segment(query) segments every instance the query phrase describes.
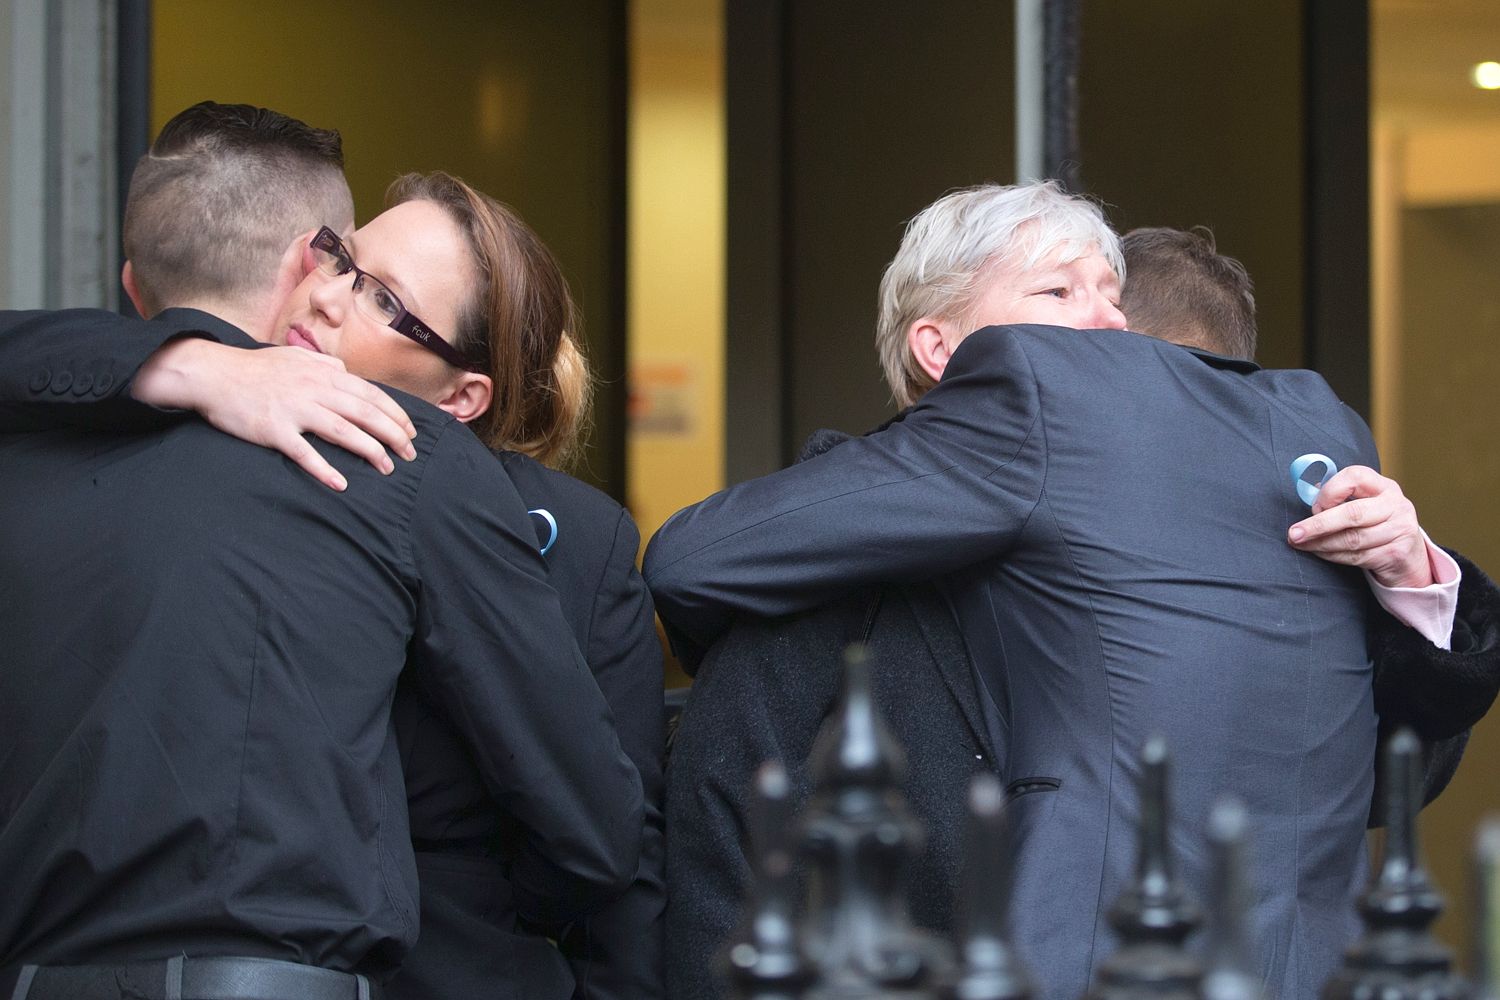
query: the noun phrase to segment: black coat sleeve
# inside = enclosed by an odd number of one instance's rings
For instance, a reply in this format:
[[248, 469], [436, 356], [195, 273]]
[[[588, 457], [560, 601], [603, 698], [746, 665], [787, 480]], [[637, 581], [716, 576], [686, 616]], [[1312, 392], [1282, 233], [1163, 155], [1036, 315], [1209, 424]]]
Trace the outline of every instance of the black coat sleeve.
[[[1471, 729], [1488, 711], [1500, 690], [1500, 588], [1470, 560], [1450, 550], [1462, 573], [1450, 650], [1442, 650], [1379, 608], [1371, 613], [1369, 644], [1375, 667], [1374, 691], [1382, 746], [1387, 737], [1403, 726], [1410, 726], [1425, 744], [1424, 804], [1437, 798], [1456, 770]], [[1383, 822], [1378, 783], [1371, 815], [1372, 826]]]
[[467, 743], [490, 796], [522, 830], [508, 873], [518, 914], [540, 922], [561, 923], [587, 914], [622, 892], [637, 876], [643, 816], [640, 776], [620, 746], [611, 715], [550, 585], [525, 504], [502, 469], [461, 426], [452, 423], [433, 445], [416, 504], [411, 540], [418, 576], [417, 629], [408, 661], [428, 693]]
[[646, 806], [639, 865], [633, 881], [624, 894], [588, 918], [573, 922], [556, 937], [574, 972], [577, 1000], [648, 1000], [663, 997], [663, 921], [666, 904], [664, 825], [662, 802], [664, 736], [663, 661], [650, 595], [635, 565], [640, 535], [628, 513], [622, 509], [601, 578], [597, 582], [584, 655], [614, 716], [621, 744], [640, 776]]
[[1375, 664], [1375, 699], [1383, 724], [1411, 726], [1425, 742], [1449, 738], [1468, 730], [1486, 714], [1500, 689], [1500, 591], [1487, 575], [1464, 556], [1454, 552], [1462, 577], [1450, 650], [1440, 650], [1414, 630], [1405, 627], [1383, 611], [1372, 617], [1370, 646]]
[[0, 431], [27, 431], [69, 426], [97, 428], [146, 429], [179, 419], [181, 414], [152, 407], [134, 400], [128, 390], [138, 369], [153, 352], [174, 338], [208, 335], [173, 322], [132, 319], [105, 310], [73, 309], [54, 311], [0, 312]]

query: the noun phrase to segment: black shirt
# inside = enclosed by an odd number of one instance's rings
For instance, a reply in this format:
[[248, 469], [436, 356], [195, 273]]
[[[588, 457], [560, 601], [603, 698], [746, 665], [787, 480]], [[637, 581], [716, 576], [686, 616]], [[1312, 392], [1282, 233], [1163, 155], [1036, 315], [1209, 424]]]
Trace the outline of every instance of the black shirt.
[[[0, 964], [105, 962], [176, 955], [253, 954], [378, 975], [390, 972], [417, 935], [416, 889], [398, 756], [388, 716], [397, 676], [408, 660], [469, 742], [488, 788], [525, 830], [510, 879], [529, 893], [575, 898], [618, 891], [634, 875], [641, 823], [640, 785], [548, 584], [526, 510], [502, 468], [464, 426], [419, 400], [394, 393], [418, 427], [417, 458], [386, 478], [346, 453], [316, 443], [351, 482], [346, 494], [332, 493], [274, 453], [229, 438], [192, 419], [164, 431], [105, 433], [67, 430], [0, 436], [0, 843]], [[70, 360], [53, 354], [14, 374], [40, 397], [52, 394]], [[17, 322], [72, 322], [125, 331], [130, 321], [97, 313], [5, 315], [0, 334]], [[198, 312], [170, 319], [197, 328], [225, 325]]]

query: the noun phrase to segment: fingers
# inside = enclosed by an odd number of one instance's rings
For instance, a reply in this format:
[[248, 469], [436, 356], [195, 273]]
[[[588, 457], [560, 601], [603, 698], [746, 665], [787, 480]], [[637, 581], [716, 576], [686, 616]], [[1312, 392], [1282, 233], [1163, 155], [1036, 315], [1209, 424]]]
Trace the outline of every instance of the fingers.
[[327, 393], [321, 393], [314, 399], [315, 409], [304, 429], [364, 458], [382, 472], [387, 474], [394, 470], [385, 449], [408, 461], [415, 458], [414, 427], [403, 410], [384, 392], [362, 379], [342, 373], [330, 383]]
[[[340, 492], [347, 487], [347, 480], [302, 435], [311, 434], [359, 457], [383, 474], [394, 472], [394, 465], [383, 443], [321, 401], [304, 399], [283, 409], [264, 412], [253, 422], [223, 428], [245, 439], [280, 452], [321, 482]], [[403, 447], [410, 449], [412, 443], [402, 435]], [[332, 401], [343, 405], [347, 401], [341, 397], [334, 397]]]
[[[277, 379], [281, 392], [335, 412], [409, 461], [416, 456], [411, 442], [416, 433], [414, 425], [404, 410], [383, 390], [362, 378], [346, 373], [344, 362], [334, 357], [296, 348], [271, 349], [288, 353], [276, 359], [277, 367], [286, 366], [288, 372]], [[305, 430], [324, 436], [312, 425]], [[345, 441], [325, 438], [343, 446]], [[306, 376], [305, 382], [293, 372]], [[319, 364], [330, 371], [316, 369]]]
[[1321, 553], [1352, 552], [1384, 545], [1410, 532], [1415, 525], [1414, 518], [1409, 524], [1387, 500], [1375, 498], [1350, 501], [1297, 523], [1289, 531], [1289, 540], [1300, 550]]
[[1399, 485], [1393, 480], [1383, 476], [1366, 466], [1350, 466], [1338, 472], [1327, 480], [1321, 487], [1316, 501], [1311, 510], [1316, 514], [1359, 497], [1374, 497], [1393, 492], [1400, 497], [1401, 493]]
[[301, 436], [309, 433], [350, 452], [386, 475], [395, 470], [388, 450], [406, 460], [415, 459], [415, 428], [410, 418], [388, 394], [366, 381], [348, 373], [340, 359], [293, 347], [277, 347], [254, 351], [232, 351], [227, 355], [210, 355], [198, 371], [200, 405], [196, 407], [213, 426], [242, 439], [280, 451], [305, 471], [335, 490], [345, 490], [348, 481]]
[[346, 375], [337, 381], [338, 386], [365, 406], [355, 405], [356, 413], [345, 412], [344, 415], [384, 442], [395, 451], [408, 459], [416, 457], [410, 441], [416, 436], [415, 426], [400, 405], [383, 390], [371, 383], [352, 375]]
[[[386, 475], [395, 469], [386, 449], [408, 461], [415, 458], [415, 427], [406, 413], [387, 393], [363, 379], [347, 373], [342, 360], [295, 348], [280, 348], [285, 353], [275, 359], [276, 391], [282, 402], [275, 410], [279, 436], [287, 431], [311, 433], [358, 456]], [[313, 462], [297, 462], [306, 469]]]
[[281, 440], [268, 442], [269, 446], [281, 452], [315, 479], [332, 489], [341, 492], [347, 488], [347, 479], [330, 464], [299, 434], [295, 433]]
[[1432, 583], [1431, 565], [1415, 510], [1396, 482], [1367, 467], [1355, 466], [1340, 471], [1323, 485], [1313, 509], [1313, 515], [1289, 527], [1288, 540], [1293, 547], [1332, 562], [1359, 567], [1370, 572], [1382, 584], [1389, 587], [1421, 587]]
[[[1386, 531], [1407, 532], [1418, 530], [1415, 510], [1396, 482], [1365, 466], [1351, 466], [1334, 475], [1322, 486], [1310, 517], [1291, 526], [1288, 535], [1290, 542], [1302, 548], [1343, 533], [1343, 547], [1355, 549], [1363, 547], [1363, 542], [1383, 544]], [[1368, 532], [1386, 525], [1372, 535]]]
[[277, 359], [278, 364], [284, 363], [293, 366], [300, 365], [321, 364], [339, 371], [346, 371], [346, 366], [342, 360], [334, 356], [294, 347], [265, 348], [264, 354]]
[[328, 410], [322, 418], [307, 428], [309, 432], [358, 456], [383, 474], [388, 475], [394, 471], [394, 464], [382, 442], [348, 420]]

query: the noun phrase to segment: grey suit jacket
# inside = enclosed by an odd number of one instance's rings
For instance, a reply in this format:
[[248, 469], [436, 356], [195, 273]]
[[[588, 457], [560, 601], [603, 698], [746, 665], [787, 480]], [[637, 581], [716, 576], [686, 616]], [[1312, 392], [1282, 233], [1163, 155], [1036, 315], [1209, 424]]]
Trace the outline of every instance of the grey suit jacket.
[[1007, 769], [1018, 848], [1016, 934], [1051, 998], [1076, 997], [1114, 944], [1104, 915], [1129, 878], [1134, 852], [1136, 755], [1150, 732], [1163, 732], [1176, 752], [1174, 840], [1184, 878], [1202, 893], [1209, 872], [1201, 825], [1214, 797], [1228, 791], [1244, 797], [1257, 821], [1253, 920], [1262, 971], [1276, 996], [1312, 996], [1353, 932], [1351, 901], [1360, 884], [1376, 727], [1364, 633], [1369, 597], [1360, 575], [1294, 551], [1285, 542], [1286, 527], [1306, 514], [1287, 470], [1293, 458], [1316, 451], [1342, 465], [1378, 463], [1367, 429], [1312, 372], [1271, 372], [1123, 332], [1009, 326], [979, 331], [957, 350], [940, 385], [890, 427], [788, 470], [727, 490], [675, 516], [651, 543], [645, 567], [659, 610], [678, 636], [707, 646], [738, 612], [777, 616], [818, 604], [849, 586], [937, 578], [950, 594], [989, 704], [993, 740]]

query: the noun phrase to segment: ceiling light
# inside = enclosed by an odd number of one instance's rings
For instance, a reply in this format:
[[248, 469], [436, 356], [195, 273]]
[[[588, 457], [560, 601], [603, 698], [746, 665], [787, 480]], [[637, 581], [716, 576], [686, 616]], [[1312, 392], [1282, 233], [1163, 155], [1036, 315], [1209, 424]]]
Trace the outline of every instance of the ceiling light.
[[1471, 71], [1471, 78], [1474, 85], [1480, 89], [1493, 90], [1500, 90], [1500, 62], [1488, 61], [1476, 64]]

